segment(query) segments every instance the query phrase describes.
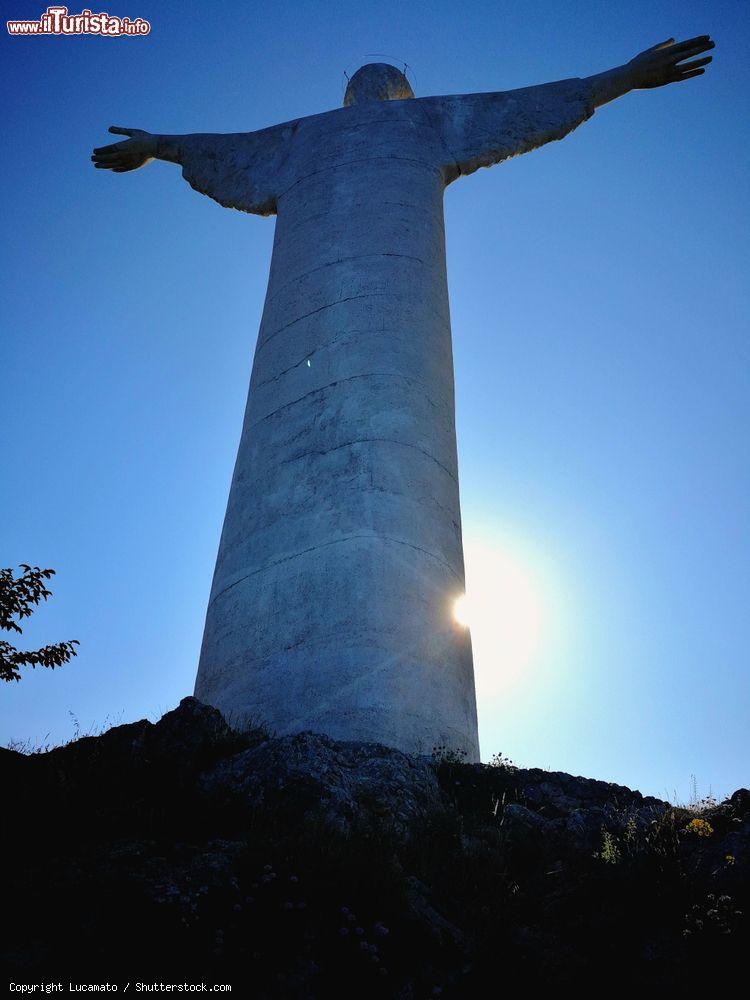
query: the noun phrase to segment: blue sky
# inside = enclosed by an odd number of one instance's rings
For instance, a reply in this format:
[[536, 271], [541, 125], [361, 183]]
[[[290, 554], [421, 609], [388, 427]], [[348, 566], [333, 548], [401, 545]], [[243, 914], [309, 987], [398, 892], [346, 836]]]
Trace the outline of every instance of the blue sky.
[[[512, 552], [544, 597], [543, 637], [521, 672], [505, 677], [501, 663], [479, 662], [482, 757], [501, 750], [519, 762], [622, 782], [650, 793], [688, 798], [693, 774], [701, 791], [721, 794], [750, 783], [748, 647], [748, 245], [748, 8], [741, 2], [506, 2], [205, 4], [114, 0], [103, 9], [153, 23], [147, 38], [2, 38], [3, 128], [3, 413], [2, 565], [29, 562], [55, 568], [54, 596], [25, 628], [28, 646], [71, 637], [82, 641], [77, 660], [55, 673], [37, 670], [0, 692], [0, 740], [56, 741], [71, 737], [71, 712], [83, 728], [159, 715], [192, 690], [203, 621], [270, 260], [274, 222], [227, 211], [194, 193], [168, 163], [120, 177], [92, 169], [88, 157], [111, 123], [162, 132], [247, 131], [339, 105], [346, 71], [383, 56], [407, 62], [417, 95], [500, 90], [600, 72], [665, 38], [711, 33], [717, 42], [714, 64], [703, 78], [617, 100], [562, 142], [455, 183], [446, 194], [446, 224], [456, 372], [457, 420], [464, 531], [468, 540]], [[2, 17], [38, 17], [43, 4], [8, 0]]]

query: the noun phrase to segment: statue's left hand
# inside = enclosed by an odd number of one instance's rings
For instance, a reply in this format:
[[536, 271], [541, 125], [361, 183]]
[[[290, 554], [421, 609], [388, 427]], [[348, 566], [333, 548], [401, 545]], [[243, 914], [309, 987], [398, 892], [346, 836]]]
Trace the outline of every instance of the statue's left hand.
[[126, 141], [117, 142], [103, 147], [95, 148], [91, 157], [95, 167], [102, 169], [109, 169], [115, 172], [128, 172], [143, 166], [157, 157], [157, 143], [158, 137], [144, 130], [124, 128], [115, 126], [111, 126], [108, 131], [114, 134], [125, 135], [129, 137]]
[[674, 82], [679, 82], [704, 73], [704, 67], [712, 61], [712, 56], [694, 60], [693, 57], [714, 48], [715, 44], [707, 34], [678, 43], [672, 37], [648, 49], [633, 58], [624, 68], [627, 71], [632, 89], [643, 89], [659, 87]]

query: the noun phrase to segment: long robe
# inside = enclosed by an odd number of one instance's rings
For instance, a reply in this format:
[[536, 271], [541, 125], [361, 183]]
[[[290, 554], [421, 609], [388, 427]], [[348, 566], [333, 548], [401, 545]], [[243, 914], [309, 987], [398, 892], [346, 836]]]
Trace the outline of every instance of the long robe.
[[443, 220], [443, 191], [454, 179], [563, 137], [594, 113], [590, 84], [575, 79], [509, 92], [362, 103], [246, 134], [181, 136], [180, 159], [187, 182], [225, 206], [277, 219], [267, 294], [255, 352], [249, 393], [208, 608], [195, 695], [233, 717], [260, 720], [280, 735], [313, 729], [336, 738], [381, 742], [410, 752], [429, 753], [439, 745], [479, 758], [476, 705], [470, 636], [454, 619], [451, 606], [465, 588], [454, 415], [454, 382]]

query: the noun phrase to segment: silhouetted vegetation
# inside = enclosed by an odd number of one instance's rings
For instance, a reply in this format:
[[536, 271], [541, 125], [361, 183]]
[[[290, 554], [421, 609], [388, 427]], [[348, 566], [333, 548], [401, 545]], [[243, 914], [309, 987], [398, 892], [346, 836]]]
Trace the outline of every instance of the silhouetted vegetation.
[[750, 825], [750, 791], [696, 810], [651, 799], [619, 786], [537, 769], [467, 764], [451, 753], [415, 759], [375, 745], [340, 744], [312, 733], [277, 739], [258, 729], [236, 733], [215, 710], [188, 698], [156, 725], [139, 721], [40, 755], [0, 751], [0, 779], [15, 809], [3, 819], [4, 905], [13, 920], [0, 945], [0, 958], [17, 979], [75, 969], [128, 980], [154, 973], [163, 981], [244, 984], [256, 1000], [325, 1000], [342, 995], [372, 1000], [481, 1000], [513, 987], [666, 989], [718, 988], [722, 977], [741, 974], [747, 952]]
[[[30, 616], [42, 600], [46, 601], [52, 593], [45, 584], [56, 572], [50, 568], [42, 569], [23, 564], [19, 567], [23, 572], [16, 577], [12, 568], [0, 569], [0, 629], [21, 634], [23, 630], [19, 621]], [[66, 663], [77, 654], [75, 647], [79, 641], [71, 640], [45, 646], [36, 650], [20, 651], [5, 639], [0, 639], [0, 681], [20, 681], [19, 668], [23, 666], [41, 666], [53, 669]]]

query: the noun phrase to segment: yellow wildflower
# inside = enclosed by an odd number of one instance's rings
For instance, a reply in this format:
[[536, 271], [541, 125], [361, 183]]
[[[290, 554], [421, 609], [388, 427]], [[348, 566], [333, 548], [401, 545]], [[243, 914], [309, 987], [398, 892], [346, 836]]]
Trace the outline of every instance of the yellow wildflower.
[[714, 832], [713, 828], [708, 821], [700, 818], [694, 818], [688, 823], [684, 829], [684, 832], [692, 834], [699, 837], [710, 837]]

